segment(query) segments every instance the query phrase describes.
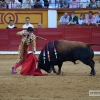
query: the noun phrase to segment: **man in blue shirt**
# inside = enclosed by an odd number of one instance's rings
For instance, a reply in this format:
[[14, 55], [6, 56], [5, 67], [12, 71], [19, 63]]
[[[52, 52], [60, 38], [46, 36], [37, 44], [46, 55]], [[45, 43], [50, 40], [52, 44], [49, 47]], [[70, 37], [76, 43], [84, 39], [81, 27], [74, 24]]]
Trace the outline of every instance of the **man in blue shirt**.
[[64, 13], [63, 17], [62, 15], [61, 17], [59, 22], [61, 23], [59, 24], [67, 24], [69, 21], [69, 17], [68, 13]]
[[100, 11], [99, 9], [98, 14], [95, 18], [95, 24], [97, 27], [100, 23]]

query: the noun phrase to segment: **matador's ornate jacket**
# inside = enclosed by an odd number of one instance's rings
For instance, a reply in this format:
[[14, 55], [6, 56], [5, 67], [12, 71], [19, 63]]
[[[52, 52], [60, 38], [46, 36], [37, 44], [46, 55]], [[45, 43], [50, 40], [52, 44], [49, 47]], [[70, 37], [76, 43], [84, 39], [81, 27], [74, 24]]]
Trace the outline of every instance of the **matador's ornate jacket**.
[[26, 56], [28, 52], [29, 45], [32, 43], [32, 49], [33, 51], [36, 50], [36, 36], [32, 33], [28, 35], [24, 35], [25, 32], [27, 32], [27, 30], [25, 30], [15, 33], [19, 36], [20, 35], [22, 35], [22, 39], [18, 49], [18, 58], [17, 62], [21, 62], [22, 63], [26, 58]]

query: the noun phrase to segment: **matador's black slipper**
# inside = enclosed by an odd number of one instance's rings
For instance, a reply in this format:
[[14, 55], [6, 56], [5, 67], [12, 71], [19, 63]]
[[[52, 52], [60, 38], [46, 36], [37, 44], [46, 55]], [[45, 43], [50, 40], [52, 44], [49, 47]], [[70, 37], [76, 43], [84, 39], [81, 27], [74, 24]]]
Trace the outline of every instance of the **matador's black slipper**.
[[12, 67], [12, 74], [16, 74], [18, 72], [14, 72], [14, 67]]

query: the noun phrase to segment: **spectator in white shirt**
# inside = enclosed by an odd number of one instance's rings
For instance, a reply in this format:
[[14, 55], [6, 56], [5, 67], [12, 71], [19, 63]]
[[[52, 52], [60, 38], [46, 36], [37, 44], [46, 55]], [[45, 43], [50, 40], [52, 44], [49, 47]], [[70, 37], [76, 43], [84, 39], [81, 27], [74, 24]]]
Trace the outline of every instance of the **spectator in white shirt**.
[[99, 9], [98, 14], [95, 18], [95, 24], [96, 26], [100, 25], [100, 11]]
[[64, 13], [63, 17], [62, 15], [61, 17], [59, 22], [61, 23], [59, 24], [68, 24], [69, 20], [69, 16], [68, 13]]
[[8, 8], [11, 9], [19, 9], [20, 7], [20, 2], [17, 0], [13, 0], [9, 3]]
[[85, 16], [85, 14], [81, 13], [80, 16], [79, 20], [78, 18], [78, 23], [81, 25], [86, 23]]
[[80, 0], [80, 8], [88, 8], [90, 3], [90, 0]]
[[33, 4], [34, 4], [33, 1], [34, 0], [23, 0], [22, 7], [23, 8], [32, 8]]
[[14, 22], [15, 21], [11, 20], [10, 19], [9, 24], [6, 29], [8, 29], [11, 28], [9, 29], [17, 28], [14, 24]]
[[30, 23], [30, 19], [31, 18], [27, 17], [25, 18], [26, 22], [23, 26], [22, 28], [26, 28], [30, 27], [34, 28], [35, 27], [31, 24]]
[[49, 8], [58, 8], [59, 7], [59, 3], [58, 0], [48, 0], [49, 4]]
[[80, 0], [70, 0], [69, 3], [69, 8], [79, 8], [80, 6]]

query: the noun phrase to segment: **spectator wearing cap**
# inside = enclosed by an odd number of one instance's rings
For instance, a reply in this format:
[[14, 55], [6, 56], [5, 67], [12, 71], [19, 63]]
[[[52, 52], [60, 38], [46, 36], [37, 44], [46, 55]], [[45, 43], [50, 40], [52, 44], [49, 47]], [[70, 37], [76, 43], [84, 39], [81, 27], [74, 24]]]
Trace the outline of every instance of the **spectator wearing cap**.
[[6, 29], [10, 29], [9, 28], [11, 29], [14, 28], [18, 28], [14, 25], [14, 21], [12, 19], [11, 21], [10, 19], [9, 24]]
[[68, 24], [69, 20], [69, 16], [67, 12], [65, 12], [63, 16], [62, 15], [59, 22], [61, 23], [59, 24]]
[[78, 16], [76, 16], [74, 11], [73, 11], [70, 16], [69, 20], [70, 22], [69, 21], [68, 25], [73, 24], [78, 24]]
[[98, 15], [96, 15], [95, 20], [95, 24], [96, 26], [100, 25], [100, 9], [98, 12]]
[[95, 16], [94, 16], [92, 11], [89, 11], [87, 16], [86, 17], [86, 24], [91, 25], [89, 24], [94, 24], [95, 22]]
[[35, 27], [31, 24], [30, 23], [30, 19], [31, 18], [27, 17], [25, 18], [26, 22], [23, 26], [22, 28], [26, 28], [30, 27], [34, 28]]

